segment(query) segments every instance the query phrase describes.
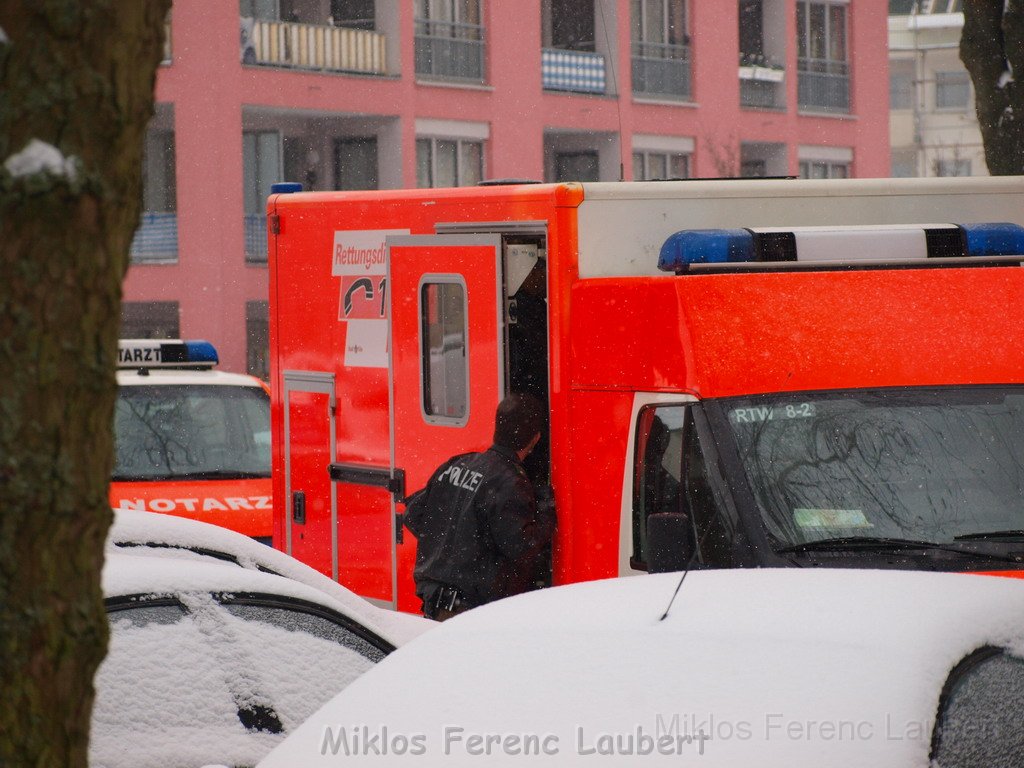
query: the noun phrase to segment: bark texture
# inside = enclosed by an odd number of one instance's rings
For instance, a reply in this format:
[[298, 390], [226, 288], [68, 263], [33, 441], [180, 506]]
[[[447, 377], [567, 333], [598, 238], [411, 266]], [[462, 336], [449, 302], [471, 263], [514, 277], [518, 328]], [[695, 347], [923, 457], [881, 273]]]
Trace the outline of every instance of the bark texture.
[[152, 108], [155, 73], [162, 54], [163, 24], [170, 0], [0, 0], [0, 457], [0, 766], [86, 766], [94, 672], [106, 652], [107, 628], [99, 584], [104, 539], [111, 520], [106, 488], [112, 464], [112, 414], [116, 388], [114, 374], [121, 288], [130, 243], [140, 212], [142, 142]]
[[[1014, 175], [1024, 173], [1024, 0], [965, 0], [963, 7], [965, 22], [960, 43], [960, 57], [970, 74], [976, 96], [976, 111], [983, 140], [987, 167], [991, 175]], [[1022, 78], [1022, 83], [1013, 82], [1013, 77]]]

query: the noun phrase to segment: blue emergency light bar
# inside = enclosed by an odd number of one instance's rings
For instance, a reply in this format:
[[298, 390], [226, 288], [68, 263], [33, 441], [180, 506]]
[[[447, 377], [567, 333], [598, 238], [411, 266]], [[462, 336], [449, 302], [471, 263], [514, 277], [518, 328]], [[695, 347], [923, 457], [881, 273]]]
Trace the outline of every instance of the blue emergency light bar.
[[949, 224], [828, 227], [684, 230], [671, 235], [661, 247], [658, 265], [659, 270], [682, 274], [694, 267], [755, 265], [776, 266], [805, 264], [829, 267], [913, 264], [936, 259], [957, 259], [967, 257], [1024, 257], [1024, 226], [1008, 223], [985, 223], [964, 225]]
[[121, 339], [118, 346], [118, 367], [135, 369], [144, 368], [187, 368], [206, 369], [211, 368], [219, 362], [218, 354], [215, 348], [210, 342], [203, 340], [171, 340]]

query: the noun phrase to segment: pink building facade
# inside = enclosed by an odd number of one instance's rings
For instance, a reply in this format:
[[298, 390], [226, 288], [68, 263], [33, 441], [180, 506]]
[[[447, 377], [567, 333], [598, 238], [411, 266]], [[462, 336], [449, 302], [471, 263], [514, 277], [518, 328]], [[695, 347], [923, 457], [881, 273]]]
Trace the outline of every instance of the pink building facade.
[[489, 179], [606, 181], [680, 177], [761, 176], [887, 176], [889, 172], [886, 23], [888, 6], [881, 0], [295, 0], [242, 0], [239, 4], [175, 0], [166, 60], [157, 77], [157, 110], [147, 137], [144, 213], [125, 286], [123, 336], [206, 338], [219, 348], [223, 368], [267, 375], [267, 271], [263, 205], [271, 183], [286, 180], [317, 190], [466, 185]]

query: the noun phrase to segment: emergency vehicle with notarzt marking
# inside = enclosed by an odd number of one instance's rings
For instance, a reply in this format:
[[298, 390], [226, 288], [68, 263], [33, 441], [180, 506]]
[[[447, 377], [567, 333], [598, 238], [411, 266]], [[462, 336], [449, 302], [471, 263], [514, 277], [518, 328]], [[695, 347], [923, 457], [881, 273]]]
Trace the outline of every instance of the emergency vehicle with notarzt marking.
[[215, 348], [204, 340], [120, 340], [117, 378], [119, 390], [115, 413], [116, 460], [110, 487], [110, 501], [112, 508], [165, 513], [216, 524], [269, 543], [272, 535], [272, 502], [270, 464], [269, 387], [257, 377], [212, 370], [219, 360]]
[[627, 183], [497, 184], [473, 188], [303, 193], [298, 185], [279, 185], [268, 199], [275, 545], [366, 597], [402, 610], [417, 611], [412, 574], [416, 542], [402, 527], [403, 499], [423, 486], [434, 469], [452, 455], [490, 445], [496, 404], [510, 391], [532, 391], [547, 407], [548, 424], [526, 467], [537, 484], [552, 486], [558, 517], [550, 577], [555, 584], [676, 568], [821, 567], [930, 569], [1020, 575], [1024, 566], [1024, 178], [811, 180], [705, 180]]

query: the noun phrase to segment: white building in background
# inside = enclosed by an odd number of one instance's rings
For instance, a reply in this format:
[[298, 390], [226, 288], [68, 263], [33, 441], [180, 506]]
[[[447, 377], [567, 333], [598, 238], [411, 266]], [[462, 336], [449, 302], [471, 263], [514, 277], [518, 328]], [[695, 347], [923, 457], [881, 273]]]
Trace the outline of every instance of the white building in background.
[[891, 175], [895, 177], [918, 177], [988, 175], [974, 104], [974, 94], [969, 75], [959, 58], [959, 45], [964, 19], [961, 10], [962, 0], [890, 0], [890, 15], [888, 21], [890, 84]]

